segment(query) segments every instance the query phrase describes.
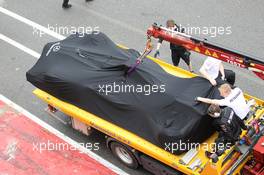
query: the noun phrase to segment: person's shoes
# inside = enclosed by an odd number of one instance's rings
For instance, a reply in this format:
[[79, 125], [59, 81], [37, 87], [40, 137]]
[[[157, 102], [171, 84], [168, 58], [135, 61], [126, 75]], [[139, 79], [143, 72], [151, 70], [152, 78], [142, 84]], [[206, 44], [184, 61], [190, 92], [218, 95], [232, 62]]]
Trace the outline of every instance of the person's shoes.
[[70, 4], [66, 4], [68, 5], [62, 5], [62, 8], [67, 9], [72, 7], [72, 5]]
[[208, 151], [205, 151], [205, 154], [207, 158], [212, 159], [213, 163], [216, 163], [218, 161], [218, 157], [216, 153], [212, 153]]
[[209, 152], [210, 151], [205, 151], [205, 154], [207, 158], [211, 158], [211, 157], [213, 153]]

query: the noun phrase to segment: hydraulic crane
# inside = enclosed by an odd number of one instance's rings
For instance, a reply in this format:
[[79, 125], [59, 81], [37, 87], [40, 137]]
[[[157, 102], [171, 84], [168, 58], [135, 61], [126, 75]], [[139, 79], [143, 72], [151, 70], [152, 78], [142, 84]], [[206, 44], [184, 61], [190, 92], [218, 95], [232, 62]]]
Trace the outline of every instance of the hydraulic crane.
[[257, 76], [263, 80], [264, 80], [264, 64], [263, 59], [243, 53], [239, 51], [236, 51], [232, 49], [221, 46], [221, 45], [210, 42], [205, 39], [203, 39], [191, 36], [187, 34], [168, 29], [168, 28], [162, 26], [158, 26], [155, 22], [149, 29], [148, 27], [147, 33], [148, 37], [161, 38], [164, 40], [174, 44], [182, 46], [189, 50], [205, 55], [210, 56], [228, 63], [233, 65], [253, 71]]

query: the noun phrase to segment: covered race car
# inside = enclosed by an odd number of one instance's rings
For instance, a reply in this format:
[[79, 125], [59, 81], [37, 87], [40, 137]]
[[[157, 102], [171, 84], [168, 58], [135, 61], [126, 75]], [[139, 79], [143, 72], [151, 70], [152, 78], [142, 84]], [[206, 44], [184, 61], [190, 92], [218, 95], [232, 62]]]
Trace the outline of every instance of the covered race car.
[[205, 96], [210, 97], [215, 90], [206, 79], [200, 77], [188, 78], [179, 78], [168, 73], [157, 64], [148, 58], [143, 61], [131, 75], [127, 76], [126, 73], [130, 66], [133, 65], [140, 54], [136, 51], [132, 49], [123, 49], [119, 47], [114, 43], [103, 33], [98, 34], [80, 35], [76, 34], [70, 36], [64, 40], [58, 42], [48, 43], [44, 48], [41, 57], [33, 67], [27, 73], [27, 80], [40, 89], [66, 102], [74, 105], [92, 113], [133, 133], [160, 147], [164, 148], [172, 143], [178, 145], [179, 149], [173, 153], [178, 154], [191, 148], [188, 145], [180, 148], [180, 144], [189, 143], [200, 143], [210, 136], [214, 131], [212, 127], [210, 117], [206, 116], [207, 105], [195, 102], [195, 97], [200, 96]]

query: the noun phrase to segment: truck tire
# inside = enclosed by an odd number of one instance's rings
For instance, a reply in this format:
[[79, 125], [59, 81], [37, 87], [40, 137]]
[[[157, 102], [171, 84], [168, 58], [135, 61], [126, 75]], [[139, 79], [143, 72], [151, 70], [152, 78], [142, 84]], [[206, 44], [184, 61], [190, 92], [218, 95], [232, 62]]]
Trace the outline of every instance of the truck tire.
[[133, 153], [125, 146], [117, 142], [111, 142], [110, 145], [111, 152], [115, 155], [114, 156], [118, 158], [122, 163], [128, 167], [133, 169], [137, 169], [139, 165], [139, 164]]

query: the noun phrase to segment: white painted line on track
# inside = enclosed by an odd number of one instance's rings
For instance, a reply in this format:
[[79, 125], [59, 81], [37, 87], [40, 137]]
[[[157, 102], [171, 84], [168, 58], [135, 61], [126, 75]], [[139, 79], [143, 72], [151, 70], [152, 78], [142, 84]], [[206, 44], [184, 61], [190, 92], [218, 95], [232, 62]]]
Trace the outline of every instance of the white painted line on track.
[[19, 49], [32, 56], [36, 58], [39, 58], [40, 56], [40, 54], [29, 48], [15, 41], [10, 38], [9, 38], [6, 36], [0, 33], [0, 39], [10, 44]]
[[[28, 19], [17, 14], [6, 9], [2, 7], [0, 7], [0, 12], [5, 14], [26, 24], [32, 26], [32, 27], [37, 29], [58, 39], [61, 40], [65, 39], [66, 37], [55, 32], [51, 30]], [[264, 83], [264, 82], [260, 81], [252, 75], [247, 72], [243, 72], [242, 70], [236, 69], [238, 73], [244, 77], [246, 77], [250, 80], [257, 84], [263, 85]], [[91, 12], [95, 14], [94, 15], [98, 16], [100, 15], [96, 13], [98, 12], [93, 12], [93, 11]], [[103, 17], [106, 19], [108, 18]], [[78, 4], [77, 6], [79, 6]], [[116, 23], [115, 21], [114, 23]]]
[[[1, 100], [6, 103], [38, 124], [57, 136], [70, 144], [75, 146], [81, 151], [85, 153], [92, 158], [98, 162], [102, 164], [113, 171], [118, 174], [124, 175], [128, 175], [128, 174], [116, 166], [104, 159], [98, 155], [82, 146], [75, 141], [65, 135], [40, 119], [27, 111], [21, 107], [11, 101], [2, 95], [0, 93], [0, 100]], [[14, 46], [28, 54], [36, 58], [40, 58], [40, 54], [13, 40], [7, 37], [2, 34], [0, 34], [0, 39], [1, 39]]]
[[60, 40], [62, 40], [66, 38], [66, 37], [55, 32], [45, 27], [30, 20], [17, 14], [6, 9], [2, 7], [0, 7], [0, 12], [9, 16], [24, 23], [45, 33], [50, 35], [51, 36]]
[[[59, 40], [62, 40], [66, 38], [66, 37], [55, 32], [45, 27], [30, 20], [17, 14], [6, 9], [2, 7], [0, 7], [0, 12], [7, 15], [28, 25], [33, 27], [33, 29], [35, 28]], [[262, 82], [257, 79], [252, 75], [247, 72], [244, 72], [238, 69], [237, 68], [237, 72], [244, 77], [246, 77], [250, 80], [257, 84], [263, 85], [264, 83], [264, 82]], [[98, 12], [91, 11], [94, 15], [98, 16], [100, 15], [96, 13]], [[106, 19], [109, 17], [102, 17]], [[84, 7], [79, 7], [82, 8]], [[116, 23], [118, 22], [113, 22]], [[75, 3], [74, 5], [76, 5]], [[77, 6], [79, 6], [78, 4]]]
[[[27, 116], [32, 120], [39, 124], [65, 141], [71, 144], [78, 145], [78, 148], [89, 156], [105, 166], [112, 170], [118, 174], [125, 175], [129, 175], [129, 174], [119, 168], [101, 157], [98, 155], [82, 146], [75, 141], [68, 137], [40, 119], [14, 103], [2, 95], [0, 95], [0, 99], [12, 106], [17, 110]], [[49, 29], [30, 20], [17, 14], [10, 11], [2, 7], [0, 7], [0, 12], [5, 14], [9, 16], [35, 28], [51, 36], [60, 40], [62, 40], [66, 38], [66, 37], [50, 30]], [[9, 38], [2, 34], [0, 34], [0, 39], [12, 45], [36, 58], [40, 58], [40, 54], [15, 41], [10, 38]]]
[[32, 114], [20, 106], [16, 104], [4, 96], [0, 94], [0, 100], [2, 101], [19, 112], [39, 125], [63, 140], [71, 145], [75, 146], [76, 148], [87, 155], [106, 167], [110, 169], [116, 173], [122, 175], [128, 175], [127, 173], [122, 170], [111, 163], [107, 161], [93, 152], [86, 148], [82, 146], [77, 142], [72, 139], [59, 131], [53, 127]]

